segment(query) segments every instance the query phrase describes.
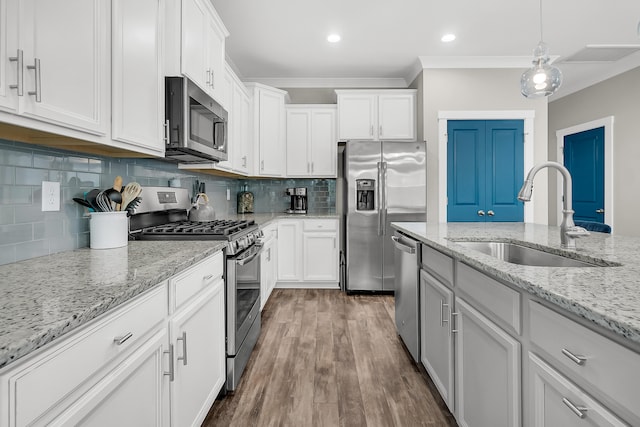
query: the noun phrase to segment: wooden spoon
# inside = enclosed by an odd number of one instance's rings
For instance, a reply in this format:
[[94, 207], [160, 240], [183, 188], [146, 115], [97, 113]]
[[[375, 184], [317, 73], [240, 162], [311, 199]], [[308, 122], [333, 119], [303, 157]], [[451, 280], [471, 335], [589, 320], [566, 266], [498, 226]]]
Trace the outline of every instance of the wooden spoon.
[[[122, 190], [122, 178], [121, 176], [117, 176], [114, 180], [113, 189], [117, 191], [119, 194]], [[120, 203], [116, 203], [112, 201], [112, 208], [116, 211], [120, 211], [121, 209], [121, 205]]]
[[141, 194], [142, 190], [141, 186], [137, 182], [133, 182], [127, 184], [122, 191], [122, 198], [121, 209], [126, 211], [127, 206], [130, 202]]

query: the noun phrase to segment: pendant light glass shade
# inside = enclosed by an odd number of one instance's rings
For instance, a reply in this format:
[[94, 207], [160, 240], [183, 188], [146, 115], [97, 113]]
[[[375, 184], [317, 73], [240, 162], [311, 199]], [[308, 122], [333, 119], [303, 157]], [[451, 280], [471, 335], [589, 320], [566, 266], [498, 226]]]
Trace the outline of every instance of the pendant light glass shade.
[[555, 92], [560, 86], [562, 82], [562, 74], [559, 69], [549, 64], [548, 46], [543, 42], [542, 31], [542, 0], [540, 0], [540, 41], [534, 51], [534, 58], [532, 62], [533, 66], [521, 75], [521, 93], [528, 98], [536, 98], [549, 96]]
[[549, 58], [548, 53], [548, 49], [545, 43], [540, 42], [534, 51], [534, 60], [532, 61], [533, 67], [522, 74], [521, 81], [521, 93], [528, 98], [536, 98], [548, 96], [554, 93], [560, 86], [562, 82], [562, 74], [559, 69], [548, 64]]

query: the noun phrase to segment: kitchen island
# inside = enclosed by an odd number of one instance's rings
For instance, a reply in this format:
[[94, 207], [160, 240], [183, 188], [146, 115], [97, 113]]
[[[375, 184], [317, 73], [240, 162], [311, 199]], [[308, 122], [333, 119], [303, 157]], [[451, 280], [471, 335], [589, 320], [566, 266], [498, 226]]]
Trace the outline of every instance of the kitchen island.
[[[578, 250], [561, 250], [559, 227], [518, 223], [391, 223], [394, 228], [420, 242], [421, 259], [419, 268], [419, 324], [420, 360], [459, 425], [528, 425], [545, 426], [572, 425], [586, 418], [591, 425], [607, 426], [640, 425], [640, 399], [636, 393], [640, 375], [640, 239], [593, 232], [577, 241]], [[513, 243], [591, 264], [578, 267], [552, 267], [515, 264], [502, 260], [500, 253], [486, 254], [472, 247], [484, 247], [479, 242]]]

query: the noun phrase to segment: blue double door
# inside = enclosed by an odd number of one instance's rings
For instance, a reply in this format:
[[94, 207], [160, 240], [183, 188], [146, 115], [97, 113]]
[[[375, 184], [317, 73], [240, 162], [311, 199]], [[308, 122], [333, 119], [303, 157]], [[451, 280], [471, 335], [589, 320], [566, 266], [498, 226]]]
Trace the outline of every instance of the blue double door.
[[524, 124], [522, 120], [449, 120], [447, 128], [448, 138], [447, 181], [448, 195], [447, 212], [449, 222], [521, 222], [525, 219], [523, 203], [517, 200], [517, 194], [524, 180]]

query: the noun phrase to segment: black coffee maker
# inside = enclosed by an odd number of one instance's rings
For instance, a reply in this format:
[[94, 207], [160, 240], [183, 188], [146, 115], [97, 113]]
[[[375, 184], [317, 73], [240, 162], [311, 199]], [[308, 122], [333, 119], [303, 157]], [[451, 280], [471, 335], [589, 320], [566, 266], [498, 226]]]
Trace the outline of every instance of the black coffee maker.
[[291, 197], [290, 206], [286, 213], [303, 214], [307, 214], [307, 191], [306, 187], [298, 187], [296, 188], [287, 188], [285, 193]]

